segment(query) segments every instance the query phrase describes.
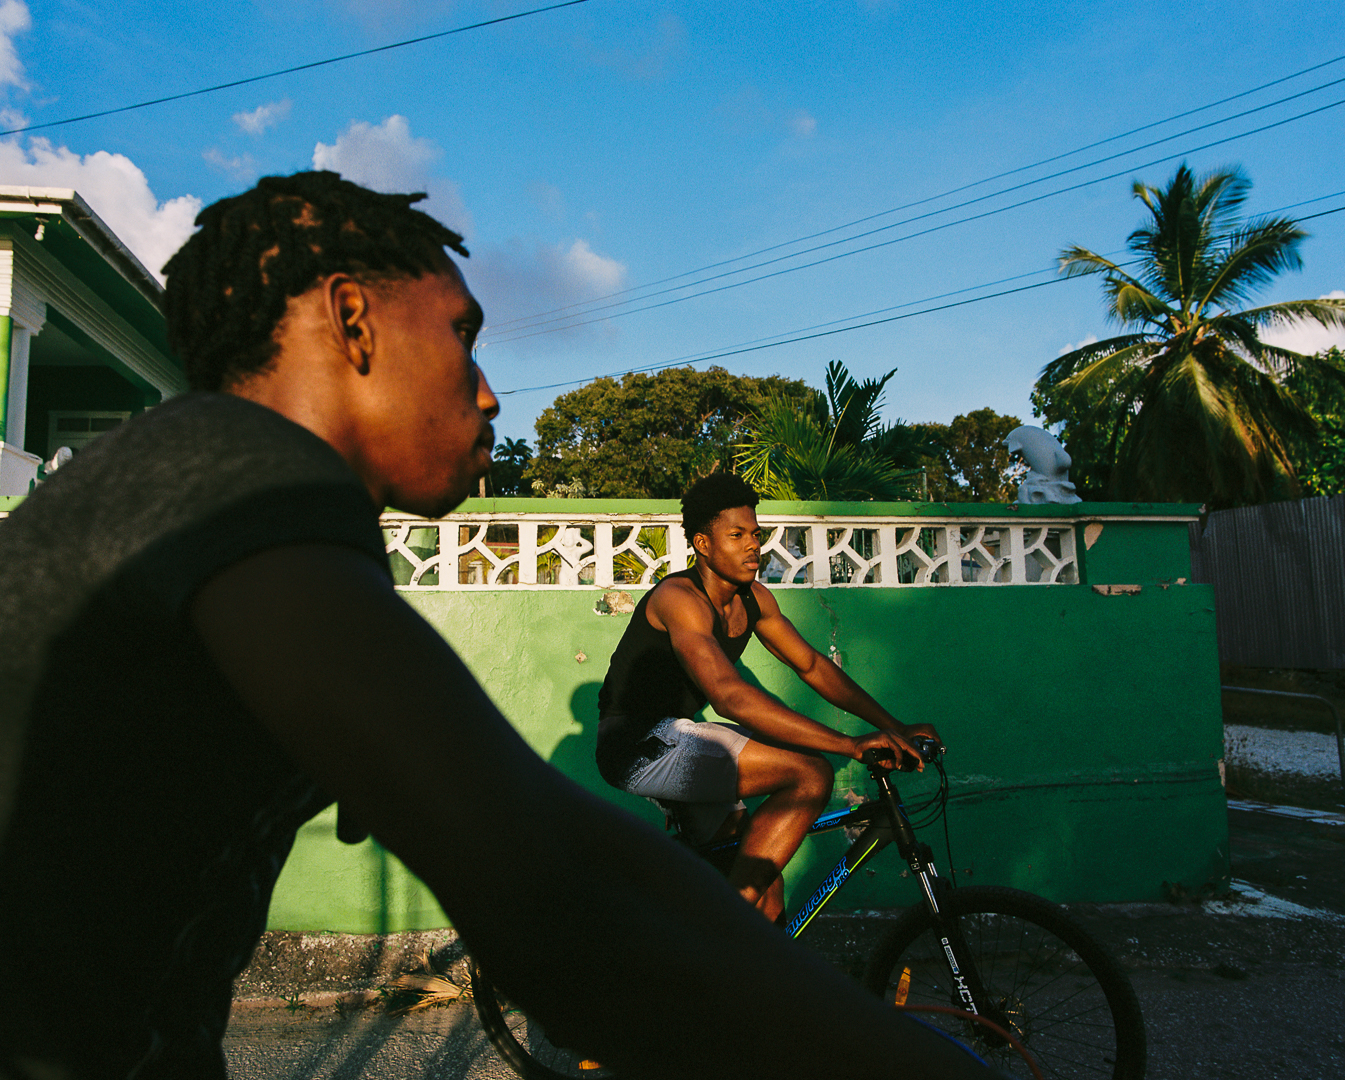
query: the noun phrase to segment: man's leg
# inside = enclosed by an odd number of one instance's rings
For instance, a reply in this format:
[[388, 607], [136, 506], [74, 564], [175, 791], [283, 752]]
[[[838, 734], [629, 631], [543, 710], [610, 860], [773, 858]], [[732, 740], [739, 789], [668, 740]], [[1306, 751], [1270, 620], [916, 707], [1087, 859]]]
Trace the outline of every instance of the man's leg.
[[834, 774], [831, 765], [822, 757], [807, 751], [771, 746], [751, 738], [742, 748], [737, 757], [739, 798], [767, 795], [749, 819], [728, 881], [769, 919], [776, 920], [784, 908], [783, 882], [780, 874], [827, 803], [831, 793]]

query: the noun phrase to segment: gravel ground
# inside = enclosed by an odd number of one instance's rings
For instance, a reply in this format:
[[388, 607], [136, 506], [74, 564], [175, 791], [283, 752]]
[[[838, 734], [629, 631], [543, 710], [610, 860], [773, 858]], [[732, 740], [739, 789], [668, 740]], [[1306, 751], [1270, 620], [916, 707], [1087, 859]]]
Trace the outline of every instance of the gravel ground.
[[1339, 777], [1340, 769], [1337, 742], [1335, 736], [1308, 731], [1288, 731], [1233, 724], [1225, 724], [1225, 752], [1227, 763], [1267, 773], [1284, 773], [1316, 777]]

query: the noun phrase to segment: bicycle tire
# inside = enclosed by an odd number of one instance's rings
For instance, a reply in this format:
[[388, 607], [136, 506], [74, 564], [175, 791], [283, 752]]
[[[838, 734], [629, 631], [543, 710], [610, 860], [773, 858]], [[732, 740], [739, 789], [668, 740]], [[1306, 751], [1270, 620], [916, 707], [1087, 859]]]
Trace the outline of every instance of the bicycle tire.
[[[1127, 976], [1116, 961], [1064, 909], [1040, 897], [1005, 887], [967, 887], [949, 891], [940, 901], [940, 911], [956, 918], [990, 998], [988, 1013], [1000, 1010], [1015, 1035], [1032, 1053], [1046, 1077], [1073, 1080], [1143, 1080], [1146, 1064], [1146, 1036], [1139, 1002]], [[866, 969], [865, 986], [891, 1003], [960, 1005], [942, 949], [933, 932], [933, 917], [923, 905], [910, 909], [882, 939]], [[945, 1015], [918, 1013], [919, 1017], [963, 1042], [1009, 1077], [1030, 1076], [1023, 1059], [1003, 1041], [970, 1021]]]
[[482, 1027], [502, 1059], [524, 1080], [611, 1080], [615, 1075], [612, 1071], [585, 1060], [580, 1053], [552, 1044], [541, 1025], [494, 987], [474, 958], [470, 966], [473, 999]]

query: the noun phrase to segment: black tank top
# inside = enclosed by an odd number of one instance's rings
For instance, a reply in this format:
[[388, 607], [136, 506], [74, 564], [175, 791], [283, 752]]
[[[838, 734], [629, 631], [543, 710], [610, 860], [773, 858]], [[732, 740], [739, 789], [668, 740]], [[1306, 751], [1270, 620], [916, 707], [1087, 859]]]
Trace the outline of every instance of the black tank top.
[[[609, 670], [599, 694], [600, 743], [632, 745], [646, 738], [654, 724], [666, 717], [691, 717], [707, 704], [707, 697], [683, 668], [672, 647], [669, 633], [652, 627], [645, 611], [654, 590], [650, 589], [639, 602], [611, 660]], [[747, 624], [743, 634], [730, 638], [720, 613], [716, 609], [713, 634], [731, 663], [739, 660], [761, 615], [750, 582], [737, 590], [747, 612]], [[669, 575], [663, 580], [686, 579], [706, 596], [700, 574], [694, 567]]]

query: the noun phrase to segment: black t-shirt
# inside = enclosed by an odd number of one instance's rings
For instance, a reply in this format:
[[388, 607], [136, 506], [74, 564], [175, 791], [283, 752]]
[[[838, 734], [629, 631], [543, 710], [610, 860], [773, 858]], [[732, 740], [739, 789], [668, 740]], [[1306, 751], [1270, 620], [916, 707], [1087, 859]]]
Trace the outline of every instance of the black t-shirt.
[[330, 543], [354, 548], [387, 568], [376, 508], [353, 472], [325, 441], [267, 408], [227, 395], [192, 394], [168, 402], [100, 437], [0, 523], [0, 1062], [26, 1057], [58, 1063], [77, 1077], [225, 1077], [219, 1041], [227, 1021], [232, 979], [246, 963], [265, 922], [271, 890], [299, 826], [329, 802], [249, 712], [213, 664], [188, 618], [188, 605], [198, 588], [229, 565], [258, 552], [296, 543]]
[[[708, 703], [705, 694], [680, 664], [667, 631], [656, 630], [648, 621], [646, 611], [653, 588], [638, 603], [612, 657], [598, 700], [600, 717], [599, 758], [615, 760], [628, 754], [659, 720], [669, 717], [691, 717]], [[761, 613], [750, 583], [738, 589], [749, 619], [743, 634], [730, 638], [723, 621], [716, 612], [713, 634], [731, 663], [741, 658]], [[666, 576], [664, 582], [679, 578], [688, 580], [705, 593], [699, 572], [694, 567]]]

